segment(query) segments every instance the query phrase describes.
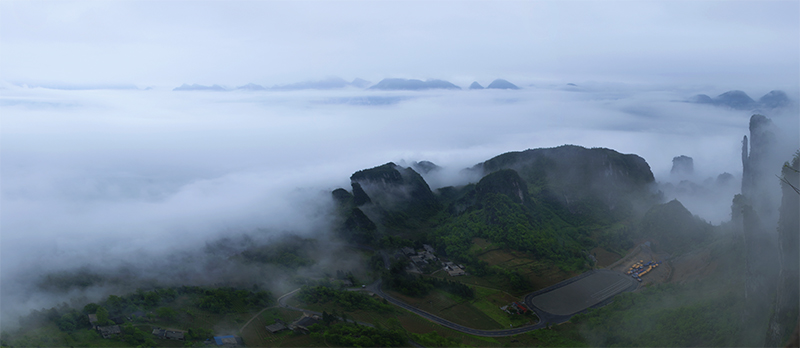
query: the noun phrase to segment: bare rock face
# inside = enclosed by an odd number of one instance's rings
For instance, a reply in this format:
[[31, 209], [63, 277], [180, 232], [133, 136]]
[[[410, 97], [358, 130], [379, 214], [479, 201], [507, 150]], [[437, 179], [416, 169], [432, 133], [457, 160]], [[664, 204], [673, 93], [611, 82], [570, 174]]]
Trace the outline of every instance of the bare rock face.
[[356, 186], [363, 189], [364, 195], [369, 197], [371, 202], [382, 209], [384, 218], [392, 219], [392, 215], [403, 214], [408, 217], [424, 219], [438, 212], [442, 207], [421, 175], [412, 169], [399, 166], [390, 162], [380, 166], [355, 172], [350, 178], [354, 189], [354, 197], [359, 198], [355, 191]]
[[693, 158], [683, 155], [674, 157], [672, 161], [673, 165], [671, 171], [671, 175], [688, 176], [694, 174], [693, 162]]
[[765, 346], [782, 346], [790, 336], [798, 323], [798, 316], [800, 316], [800, 290], [798, 286], [800, 279], [800, 254], [798, 248], [800, 244], [800, 220], [798, 214], [800, 210], [800, 192], [796, 192], [800, 185], [800, 154], [794, 157], [791, 164], [787, 162], [783, 167], [781, 184], [782, 190], [782, 200], [780, 210], [780, 216], [778, 224], [778, 241], [780, 260], [780, 273], [778, 279], [778, 287], [765, 342]]
[[767, 213], [774, 213], [776, 207], [772, 204], [773, 199], [766, 193], [770, 191], [765, 186], [774, 184], [770, 158], [775, 151], [776, 143], [775, 126], [770, 119], [762, 115], [756, 114], [751, 117], [749, 125], [750, 135], [748, 151], [748, 139], [746, 135], [743, 140], [742, 157], [743, 165], [742, 192], [751, 202], [755, 211], [763, 215]]
[[745, 136], [742, 145], [742, 156], [743, 170], [741, 195], [735, 196], [732, 208], [732, 220], [740, 230], [744, 238], [746, 267], [745, 272], [745, 307], [741, 321], [755, 324], [746, 327], [744, 337], [761, 336], [768, 328], [759, 324], [769, 322], [770, 313], [774, 304], [773, 299], [778, 287], [780, 263], [777, 227], [777, 210], [773, 201], [776, 195], [772, 192], [774, 187], [772, 162], [771, 158], [776, 150], [775, 126], [769, 118], [756, 114], [751, 117], [749, 126], [750, 137]]

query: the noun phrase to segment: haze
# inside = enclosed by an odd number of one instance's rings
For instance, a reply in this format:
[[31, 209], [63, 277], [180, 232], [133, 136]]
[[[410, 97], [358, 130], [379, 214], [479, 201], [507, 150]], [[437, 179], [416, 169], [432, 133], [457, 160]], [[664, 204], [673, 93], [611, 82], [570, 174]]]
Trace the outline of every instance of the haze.
[[[718, 95], [729, 90], [743, 90], [756, 100], [771, 90], [785, 90], [794, 104], [782, 109], [761, 111], [781, 127], [782, 157], [787, 161], [798, 147], [797, 103], [800, 79], [800, 6], [797, 1], [569, 2], [270, 2], [266, 1], [204, 2], [63, 2], [3, 1], [0, 5], [0, 160], [0, 261], [3, 319], [28, 309], [49, 306], [63, 301], [33, 294], [20, 301], [20, 292], [43, 272], [90, 265], [108, 268], [198, 248], [217, 238], [264, 231], [326, 236], [330, 190], [348, 186], [351, 173], [388, 162], [432, 161], [446, 169], [425, 179], [434, 187], [467, 183], [459, 170], [505, 152], [567, 144], [607, 148], [644, 157], [660, 183], [679, 182], [669, 174], [674, 156], [685, 155], [694, 158], [695, 175], [689, 178], [699, 184], [726, 171], [741, 180], [741, 140], [753, 112], [684, 102], [696, 94]], [[268, 86], [320, 79], [330, 76], [376, 82], [388, 77], [449, 80], [465, 89], [460, 91], [384, 92], [358, 89], [287, 91], [172, 92], [183, 83], [234, 87], [252, 83]], [[715, 224], [729, 220], [732, 195], [739, 191], [738, 182], [707, 195], [677, 197], [694, 213]], [[509, 80], [522, 90], [465, 90], [475, 80], [485, 86], [498, 77]], [[363, 100], [387, 101], [382, 105], [360, 105]]]

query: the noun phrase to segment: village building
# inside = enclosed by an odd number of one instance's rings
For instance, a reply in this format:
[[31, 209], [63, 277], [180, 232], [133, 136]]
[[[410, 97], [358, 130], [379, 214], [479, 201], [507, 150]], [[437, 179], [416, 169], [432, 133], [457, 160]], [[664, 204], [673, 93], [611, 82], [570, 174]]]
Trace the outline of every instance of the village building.
[[423, 244], [423, 247], [428, 253], [435, 254], [435, 250], [432, 246], [427, 244]]
[[302, 317], [290, 325], [289, 328], [294, 331], [298, 331], [305, 332], [309, 331], [309, 327], [320, 322], [321, 318], [317, 315], [308, 315], [304, 313]]
[[96, 329], [101, 335], [104, 339], [110, 338], [112, 336], [121, 334], [121, 330], [119, 326], [120, 325], [112, 325], [110, 326], [98, 326]]
[[153, 328], [152, 334], [157, 338], [161, 339], [180, 340], [184, 340], [186, 331], [176, 330], [172, 330], [157, 328]]
[[275, 333], [283, 331], [288, 329], [284, 322], [283, 322], [278, 319], [277, 318], [274, 324], [266, 326], [266, 329], [272, 333]]
[[166, 330], [158, 328], [154, 328], [152, 332], [153, 335], [157, 338], [161, 339], [165, 339], [166, 335]]
[[177, 331], [167, 330], [165, 334], [166, 339], [177, 340], [184, 340], [185, 334], [185, 332], [181, 331]]
[[420, 255], [425, 262], [431, 261], [435, 261], [437, 259], [435, 255], [433, 253], [426, 251], [425, 251], [420, 254]]
[[97, 329], [97, 318], [96, 314], [88, 314], [89, 321], [92, 327], [92, 329]]
[[446, 272], [451, 276], [461, 276], [466, 274], [466, 273], [463, 269], [456, 267], [454, 268], [446, 269]]
[[413, 255], [417, 253], [414, 250], [414, 249], [408, 247], [404, 247], [401, 249], [404, 254], [408, 256], [409, 255]]

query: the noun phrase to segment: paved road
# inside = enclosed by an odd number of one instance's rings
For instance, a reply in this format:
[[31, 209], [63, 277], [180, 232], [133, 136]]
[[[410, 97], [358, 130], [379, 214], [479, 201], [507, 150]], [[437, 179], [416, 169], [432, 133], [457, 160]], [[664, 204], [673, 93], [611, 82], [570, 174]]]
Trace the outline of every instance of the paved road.
[[[526, 295], [524, 301], [528, 307], [537, 315], [540, 320], [537, 324], [517, 328], [500, 330], [483, 330], [466, 327], [452, 322], [412, 306], [400, 300], [394, 298], [383, 292], [381, 287], [382, 283], [380, 279], [367, 286], [363, 289], [357, 288], [348, 290], [367, 290], [385, 299], [390, 303], [414, 313], [433, 322], [457, 331], [478, 336], [489, 337], [504, 337], [517, 335], [546, 327], [549, 325], [562, 323], [568, 321], [573, 315], [584, 312], [590, 308], [568, 315], [556, 315], [545, 312], [533, 305], [531, 299], [536, 296], [559, 288], [570, 284], [588, 276], [596, 271], [590, 271], [566, 280], [547, 288]], [[278, 305], [282, 307], [314, 314], [321, 315], [321, 313], [307, 310], [286, 305], [285, 301], [299, 290], [299, 288], [278, 298]], [[386, 269], [389, 269], [389, 257], [382, 249], [381, 252]], [[604, 301], [589, 308], [601, 307], [611, 302], [613, 296]], [[367, 323], [357, 322], [361, 325], [374, 326]]]
[[392, 297], [383, 292], [381, 288], [381, 281], [379, 280], [367, 286], [368, 290], [385, 299], [389, 302], [397, 306], [412, 312], [438, 324], [461, 332], [478, 336], [489, 337], [501, 337], [512, 336], [538, 329], [546, 327], [547, 322], [541, 321], [534, 325], [511, 329], [501, 330], [482, 330], [466, 327], [449, 321], [429, 313]]
[[[601, 307], [611, 302], [613, 295], [601, 302], [584, 309], [568, 315], [558, 315], [546, 312], [535, 306], [531, 301], [534, 297], [542, 294], [568, 285], [591, 275], [598, 271], [590, 271], [566, 280], [547, 288], [526, 295], [524, 302], [540, 319], [538, 323], [533, 325], [510, 329], [498, 330], [482, 330], [466, 327], [452, 322], [429, 313], [392, 297], [382, 291], [381, 286], [381, 281], [379, 280], [367, 286], [368, 290], [385, 299], [389, 302], [397, 306], [405, 309], [443, 326], [465, 333], [485, 337], [503, 337], [512, 336], [546, 327], [550, 325], [563, 323], [571, 319], [574, 315], [585, 312], [591, 308]], [[620, 292], [636, 290], [637, 284], [634, 282], [632, 286]], [[605, 270], [600, 270], [604, 272], [612, 272]]]

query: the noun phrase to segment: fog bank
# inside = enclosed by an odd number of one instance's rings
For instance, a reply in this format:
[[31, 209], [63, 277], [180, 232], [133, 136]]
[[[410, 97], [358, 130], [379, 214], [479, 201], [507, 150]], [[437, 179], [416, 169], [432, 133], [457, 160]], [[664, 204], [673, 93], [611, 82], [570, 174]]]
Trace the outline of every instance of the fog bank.
[[[349, 188], [349, 176], [355, 171], [389, 162], [404, 163], [427, 160], [444, 168], [424, 175], [432, 188], [466, 183], [475, 178], [461, 177], [460, 170], [505, 152], [567, 144], [607, 148], [644, 157], [659, 182], [679, 187], [680, 181], [669, 175], [674, 156], [685, 155], [694, 158], [695, 172], [689, 179], [701, 188], [695, 192], [663, 190], [667, 199], [678, 197], [690, 211], [715, 224], [725, 220], [741, 179], [741, 138], [746, 133], [751, 112], [683, 102], [696, 93], [714, 94], [713, 89], [596, 83], [574, 89], [563, 83], [539, 85], [518, 90], [386, 92], [356, 90], [267, 92], [173, 92], [166, 89], [140, 90], [63, 90], [7, 85], [0, 95], [0, 111], [4, 115], [0, 132], [0, 232], [0, 262], [3, 320], [11, 314], [58, 303], [66, 299], [29, 294], [19, 303], [20, 289], [28, 289], [39, 274], [88, 266], [111, 270], [124, 266], [139, 272], [153, 262], [189, 252], [191, 263], [206, 264], [208, 255], [196, 254], [207, 242], [246, 234], [260, 238], [283, 232], [310, 237], [330, 236], [330, 192], [337, 187]], [[791, 107], [766, 114], [783, 130], [780, 151], [787, 161], [798, 147], [797, 91], [787, 91], [794, 101]], [[707, 180], [725, 172], [733, 174], [735, 183], [721, 188]], [[201, 266], [180, 271], [198, 274], [206, 273]], [[760, 90], [747, 92], [752, 95], [767, 93]]]

